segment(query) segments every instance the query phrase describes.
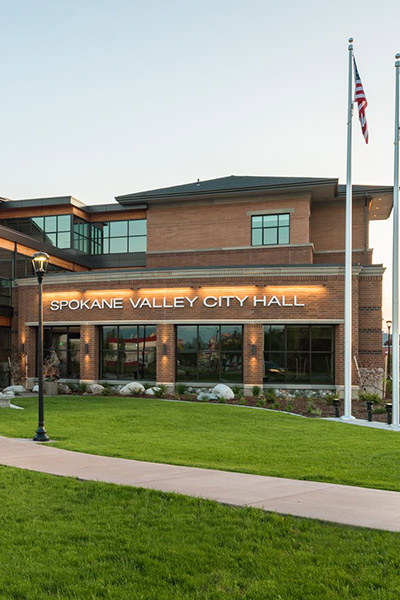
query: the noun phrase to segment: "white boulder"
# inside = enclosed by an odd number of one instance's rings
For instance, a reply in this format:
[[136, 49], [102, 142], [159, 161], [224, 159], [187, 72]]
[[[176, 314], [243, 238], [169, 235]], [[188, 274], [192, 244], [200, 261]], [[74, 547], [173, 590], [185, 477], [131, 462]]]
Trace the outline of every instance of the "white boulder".
[[153, 388], [147, 388], [149, 389], [145, 390], [145, 395], [150, 396], [155, 396], [155, 392]]
[[234, 394], [231, 388], [223, 384], [218, 384], [213, 388], [212, 392], [218, 399], [222, 398], [226, 400], [233, 400], [234, 398]]
[[15, 395], [14, 391], [10, 390], [6, 391], [4, 391], [2, 395], [5, 397], [10, 399], [15, 397]]
[[15, 393], [23, 393], [26, 391], [24, 386], [20, 385], [12, 385], [5, 388], [4, 387], [3, 393], [5, 393], [11, 391]]
[[145, 390], [144, 386], [140, 383], [135, 381], [127, 384], [120, 389], [120, 393], [123, 395], [131, 395], [137, 393], [141, 394], [145, 392]]
[[104, 391], [105, 387], [99, 384], [92, 384], [87, 386], [87, 392], [91, 393], [92, 394], [100, 394]]
[[37, 393], [39, 391], [39, 387], [38, 384], [35, 384], [32, 389], [32, 393]]
[[199, 393], [197, 397], [197, 400], [205, 402], [206, 401], [213, 400], [217, 400], [218, 398], [216, 395], [210, 392], [203, 392], [203, 391]]

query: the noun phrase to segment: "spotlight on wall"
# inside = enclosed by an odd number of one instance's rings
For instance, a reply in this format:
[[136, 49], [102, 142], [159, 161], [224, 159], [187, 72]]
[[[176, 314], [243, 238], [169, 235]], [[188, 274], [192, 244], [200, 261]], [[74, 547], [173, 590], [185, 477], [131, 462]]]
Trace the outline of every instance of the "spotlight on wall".
[[165, 356], [167, 355], [167, 347], [166, 343], [163, 343], [162, 348], [162, 355]]
[[89, 344], [87, 343], [85, 343], [84, 349], [85, 355], [89, 355]]
[[254, 344], [252, 344], [251, 348], [251, 352], [252, 356], [256, 356], [256, 345]]

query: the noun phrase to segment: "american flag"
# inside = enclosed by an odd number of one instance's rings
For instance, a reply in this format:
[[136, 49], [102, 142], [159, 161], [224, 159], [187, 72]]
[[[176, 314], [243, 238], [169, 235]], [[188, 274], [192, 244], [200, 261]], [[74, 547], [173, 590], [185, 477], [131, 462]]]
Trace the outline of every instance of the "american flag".
[[367, 106], [367, 102], [363, 87], [356, 63], [355, 59], [353, 56], [354, 67], [355, 89], [355, 98], [354, 98], [358, 105], [359, 118], [363, 135], [366, 143], [368, 144], [369, 137], [367, 124], [365, 110]]

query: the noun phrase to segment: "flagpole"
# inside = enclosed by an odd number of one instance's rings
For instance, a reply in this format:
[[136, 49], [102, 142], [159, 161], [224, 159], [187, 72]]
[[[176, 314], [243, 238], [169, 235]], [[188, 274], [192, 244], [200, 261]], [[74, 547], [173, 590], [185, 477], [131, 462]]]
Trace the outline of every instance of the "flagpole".
[[342, 417], [343, 420], [350, 420], [354, 418], [351, 413], [352, 399], [351, 395], [352, 391], [352, 125], [353, 103], [353, 88], [352, 84], [353, 68], [353, 38], [349, 38], [349, 44], [348, 49], [349, 53], [348, 86], [348, 109], [347, 132], [347, 161], [346, 184], [346, 203], [345, 226], [345, 290], [344, 357], [344, 413]]
[[399, 429], [399, 84], [400, 54], [396, 54], [395, 71], [395, 120], [394, 143], [394, 176], [393, 199], [393, 277], [392, 300], [392, 341], [392, 428]]

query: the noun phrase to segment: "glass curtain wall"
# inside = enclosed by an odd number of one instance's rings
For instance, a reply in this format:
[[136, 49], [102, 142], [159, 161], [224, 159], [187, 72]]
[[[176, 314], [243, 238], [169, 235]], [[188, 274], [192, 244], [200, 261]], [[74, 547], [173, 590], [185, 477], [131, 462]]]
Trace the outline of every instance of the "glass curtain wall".
[[9, 364], [8, 360], [11, 355], [11, 329], [7, 327], [0, 327], [0, 387], [5, 387], [9, 385], [10, 381], [10, 373]]
[[264, 330], [264, 382], [269, 383], [334, 384], [334, 326], [319, 326], [265, 325]]
[[176, 380], [180, 382], [186, 381], [223, 382], [242, 382], [243, 342], [242, 325], [178, 325], [176, 329], [177, 359]]
[[71, 215], [66, 214], [64, 215], [54, 215], [42, 217], [18, 218], [6, 219], [0, 220], [0, 224], [15, 230], [19, 232], [30, 236], [38, 241], [42, 241], [60, 248], [71, 248]]
[[118, 326], [101, 326], [100, 363], [100, 378], [106, 380], [143, 380], [156, 381], [156, 350], [157, 334], [155, 325], [122, 325]]

